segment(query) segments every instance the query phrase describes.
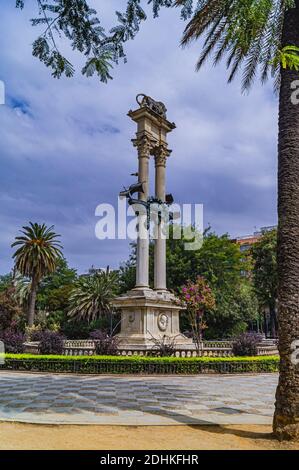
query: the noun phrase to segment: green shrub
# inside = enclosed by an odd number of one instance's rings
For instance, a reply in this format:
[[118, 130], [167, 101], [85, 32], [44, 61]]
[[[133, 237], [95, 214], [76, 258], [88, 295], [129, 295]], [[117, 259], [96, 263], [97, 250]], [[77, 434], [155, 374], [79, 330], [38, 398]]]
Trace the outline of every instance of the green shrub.
[[233, 354], [236, 356], [256, 356], [258, 349], [258, 344], [262, 341], [261, 335], [253, 332], [246, 332], [236, 337], [233, 342], [232, 347]]
[[224, 358], [213, 358], [209, 357], [191, 358], [159, 357], [127, 356], [68, 356], [46, 355], [12, 354], [5, 355], [5, 364], [0, 367], [0, 369], [47, 372], [62, 372], [92, 374], [186, 374], [212, 373], [277, 372], [279, 365], [279, 358], [275, 356], [240, 357]]

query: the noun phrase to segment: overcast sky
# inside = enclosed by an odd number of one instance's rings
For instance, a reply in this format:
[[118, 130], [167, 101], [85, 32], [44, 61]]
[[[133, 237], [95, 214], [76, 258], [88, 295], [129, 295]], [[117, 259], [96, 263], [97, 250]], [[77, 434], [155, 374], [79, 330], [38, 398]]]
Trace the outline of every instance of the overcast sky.
[[[128, 64], [120, 64], [113, 72], [114, 80], [105, 85], [96, 78], [88, 79], [81, 76], [79, 70], [73, 79], [53, 79], [48, 69], [31, 55], [31, 44], [39, 32], [28, 21], [33, 15], [35, 1], [27, 0], [27, 8], [22, 12], [14, 8], [14, 0], [1, 2], [0, 36], [1, 40], [0, 77], [6, 84], [6, 106], [0, 106], [0, 273], [7, 273], [12, 266], [10, 245], [21, 226], [31, 221], [55, 225], [56, 231], [61, 234], [65, 255], [72, 267], [83, 273], [92, 265], [102, 267], [108, 265], [116, 267], [128, 257], [128, 240], [100, 241], [95, 236], [95, 208], [99, 203], [108, 202], [116, 205], [118, 193], [122, 186], [134, 182], [129, 173], [136, 171], [137, 157], [130, 141], [135, 132], [134, 124], [126, 115], [128, 110], [136, 107], [135, 96], [139, 93], [145, 93], [165, 103], [168, 109], [168, 119], [176, 123], [177, 128], [168, 138], [173, 152], [167, 166], [167, 188], [179, 203], [204, 203], [204, 222], [211, 225], [218, 234], [227, 233], [233, 236], [252, 233], [257, 227], [276, 224], [276, 175], [277, 103], [272, 93], [271, 82], [262, 88], [257, 84], [249, 95], [241, 95], [239, 79], [230, 85], [226, 84], [226, 71], [224, 67], [213, 68], [209, 62], [198, 74], [194, 71], [200, 45], [196, 44], [187, 49], [180, 49], [179, 42], [184, 24], [179, 18], [179, 11], [164, 10], [158, 20], [149, 18], [134, 41], [126, 45]], [[124, 0], [93, 0], [94, 4], [100, 6], [99, 14], [105, 25], [114, 25], [114, 10], [124, 8]], [[82, 61], [77, 55], [70, 54], [73, 63], [80, 68]]]

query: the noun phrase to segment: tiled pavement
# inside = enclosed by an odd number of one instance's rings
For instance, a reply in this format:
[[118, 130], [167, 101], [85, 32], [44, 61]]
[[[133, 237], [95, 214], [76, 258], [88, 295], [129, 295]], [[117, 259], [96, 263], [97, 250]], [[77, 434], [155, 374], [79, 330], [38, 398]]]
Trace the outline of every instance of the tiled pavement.
[[202, 376], [145, 376], [141, 377], [107, 376], [89, 376], [34, 374], [0, 372], [0, 420], [38, 423], [73, 424], [159, 425], [182, 424], [270, 424], [272, 419], [275, 389], [277, 384], [277, 374], [221, 376], [217, 375]]

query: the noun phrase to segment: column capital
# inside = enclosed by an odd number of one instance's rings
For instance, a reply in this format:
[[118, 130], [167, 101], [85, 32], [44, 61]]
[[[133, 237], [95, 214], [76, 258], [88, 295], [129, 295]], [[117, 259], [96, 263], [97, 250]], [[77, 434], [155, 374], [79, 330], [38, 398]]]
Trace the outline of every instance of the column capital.
[[159, 144], [161, 145], [156, 146], [151, 150], [151, 154], [154, 156], [155, 160], [155, 165], [156, 167], [161, 166], [166, 167], [166, 162], [167, 158], [171, 155], [172, 151], [173, 150], [168, 149], [166, 144]]
[[136, 136], [138, 137], [134, 139], [132, 139], [133, 146], [137, 148], [138, 152], [138, 156], [139, 158], [143, 158], [145, 157], [149, 158], [152, 149], [154, 145], [154, 142], [148, 135], [144, 134], [140, 136]]

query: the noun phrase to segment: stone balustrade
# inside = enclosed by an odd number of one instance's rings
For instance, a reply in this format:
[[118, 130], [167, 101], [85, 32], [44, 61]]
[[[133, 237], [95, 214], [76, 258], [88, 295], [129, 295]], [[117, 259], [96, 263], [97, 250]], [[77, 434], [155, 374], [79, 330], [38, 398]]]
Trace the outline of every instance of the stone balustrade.
[[[198, 353], [195, 348], [191, 349], [183, 348], [185, 349], [177, 349], [174, 354], [175, 357], [182, 357], [180, 358], [189, 357], [200, 357], [204, 356], [209, 357], [229, 357], [233, 356], [232, 350], [229, 348], [225, 348], [203, 349]], [[145, 351], [133, 349], [120, 349], [119, 354], [123, 356], [152, 356], [157, 351], [149, 349]]]
[[67, 356], [90, 356], [95, 354], [95, 345], [93, 340], [65, 340], [64, 343], [64, 349], [63, 354]]
[[203, 343], [203, 347], [204, 349], [215, 348], [232, 348], [232, 343], [234, 342], [227, 340], [214, 340], [210, 341], [204, 341]]
[[[174, 355], [177, 357], [233, 357], [232, 346], [232, 342], [228, 341], [207, 341], [202, 343], [200, 350], [197, 353], [195, 346], [182, 347], [176, 349]], [[70, 356], [91, 356], [95, 354], [95, 345], [93, 340], [64, 340], [64, 346], [63, 355]], [[136, 355], [145, 356], [153, 355], [157, 349], [151, 348], [146, 350], [122, 346], [120, 345], [118, 349], [118, 354], [124, 356], [132, 356]], [[278, 353], [276, 343], [273, 341], [266, 341], [260, 343], [258, 347], [258, 355], [277, 355]], [[25, 345], [25, 352], [32, 354], [38, 354], [39, 342], [27, 342]]]
[[64, 343], [64, 347], [67, 348], [74, 348], [72, 347], [79, 348], [90, 348], [90, 347], [94, 348], [94, 342], [95, 341], [86, 339], [84, 340], [65, 340]]

